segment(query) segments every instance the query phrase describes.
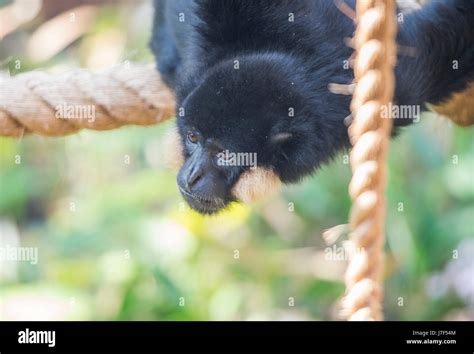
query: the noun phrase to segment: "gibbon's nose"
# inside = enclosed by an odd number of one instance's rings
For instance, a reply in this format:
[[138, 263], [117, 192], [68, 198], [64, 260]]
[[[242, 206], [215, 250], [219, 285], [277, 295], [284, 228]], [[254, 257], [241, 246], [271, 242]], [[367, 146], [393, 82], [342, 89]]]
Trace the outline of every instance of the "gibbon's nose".
[[192, 192], [193, 188], [203, 175], [204, 172], [201, 166], [195, 166], [192, 170], [187, 177], [186, 182], [186, 188], [188, 192]]

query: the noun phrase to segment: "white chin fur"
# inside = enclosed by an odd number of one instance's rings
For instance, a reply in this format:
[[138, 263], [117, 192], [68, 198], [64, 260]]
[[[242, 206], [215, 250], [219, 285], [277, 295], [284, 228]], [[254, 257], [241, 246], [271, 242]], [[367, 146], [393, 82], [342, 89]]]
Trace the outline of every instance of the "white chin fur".
[[278, 191], [281, 184], [279, 177], [274, 172], [269, 169], [261, 167], [258, 167], [254, 169], [244, 172], [232, 190], [232, 194], [239, 200], [245, 203], [255, 202], [271, 195]]

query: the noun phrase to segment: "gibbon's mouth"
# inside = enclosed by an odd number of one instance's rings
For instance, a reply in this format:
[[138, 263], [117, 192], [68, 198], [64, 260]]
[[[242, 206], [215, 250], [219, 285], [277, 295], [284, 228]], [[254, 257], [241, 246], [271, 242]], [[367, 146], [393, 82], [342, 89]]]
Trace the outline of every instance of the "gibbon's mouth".
[[224, 200], [220, 198], [211, 199], [200, 196], [189, 192], [179, 187], [180, 192], [190, 207], [194, 210], [202, 214], [213, 214], [218, 212], [224, 208], [228, 203]]

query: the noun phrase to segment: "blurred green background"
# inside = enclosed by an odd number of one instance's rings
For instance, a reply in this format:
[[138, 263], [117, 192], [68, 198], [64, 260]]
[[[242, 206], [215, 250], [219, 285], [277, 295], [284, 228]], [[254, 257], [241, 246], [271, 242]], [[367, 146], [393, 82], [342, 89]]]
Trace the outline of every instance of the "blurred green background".
[[[163, 138], [172, 123], [146, 128], [129, 127], [107, 132], [84, 132], [64, 138], [25, 137], [20, 139], [0, 138], [0, 246], [37, 247], [38, 264], [0, 259], [0, 319], [9, 320], [307, 320], [338, 320], [340, 300], [344, 292], [343, 277], [346, 261], [332, 257], [342, 250], [343, 237], [333, 246], [327, 246], [321, 236], [325, 229], [346, 222], [350, 204], [347, 192], [350, 170], [343, 153], [301, 185], [285, 187], [282, 193], [269, 200], [252, 206], [236, 205], [216, 217], [202, 217], [186, 208], [175, 184], [175, 173], [163, 165]], [[391, 143], [386, 254], [385, 311], [387, 320], [474, 319], [474, 129], [461, 129], [432, 114], [425, 114], [419, 123], [407, 129]], [[0, 69], [13, 75], [37, 68], [60, 72], [74, 66], [101, 68], [128, 61], [149, 62], [153, 60], [147, 46], [151, 29], [151, 3], [147, 1], [0, 1]], [[69, 33], [67, 24], [74, 17], [76, 33]]]

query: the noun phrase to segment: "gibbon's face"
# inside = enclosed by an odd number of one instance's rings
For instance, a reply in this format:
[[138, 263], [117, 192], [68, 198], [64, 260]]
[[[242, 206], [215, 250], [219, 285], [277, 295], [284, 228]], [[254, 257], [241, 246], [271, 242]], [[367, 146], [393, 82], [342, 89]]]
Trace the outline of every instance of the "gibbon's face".
[[[233, 61], [226, 62], [213, 69], [202, 82], [193, 89], [182, 100], [178, 99], [178, 128], [184, 161], [177, 178], [179, 188], [184, 198], [193, 210], [206, 214], [213, 214], [224, 208], [232, 201], [239, 200], [246, 202], [268, 193], [282, 182], [295, 182], [315, 168], [314, 159], [308, 152], [310, 145], [306, 142], [311, 136], [311, 129], [304, 125], [308, 120], [305, 115], [304, 108], [305, 96], [299, 93], [297, 87], [287, 72], [286, 63], [277, 56], [267, 57], [263, 55], [244, 58], [240, 61], [239, 69], [235, 69]], [[294, 112], [300, 112], [296, 119]]]

